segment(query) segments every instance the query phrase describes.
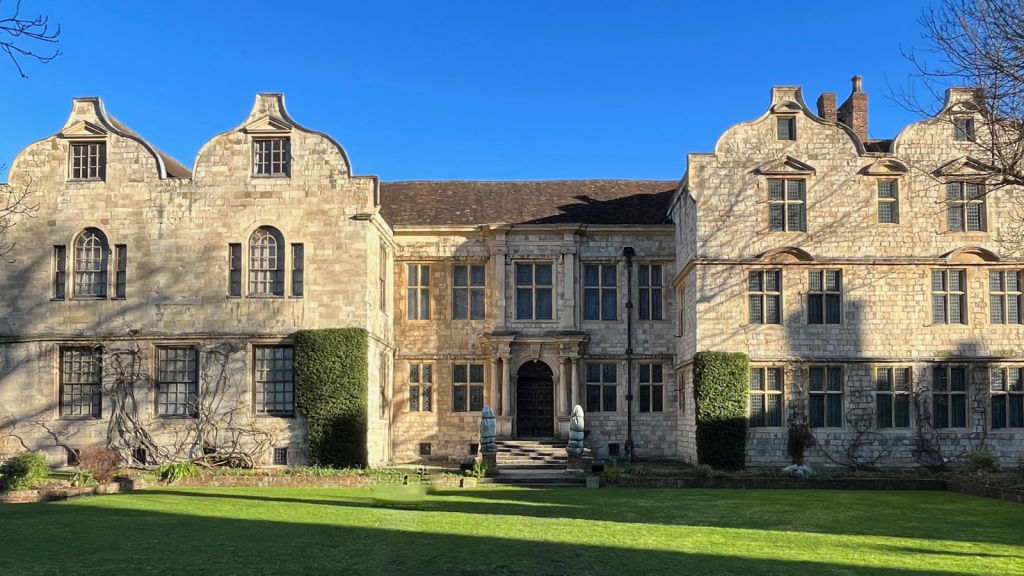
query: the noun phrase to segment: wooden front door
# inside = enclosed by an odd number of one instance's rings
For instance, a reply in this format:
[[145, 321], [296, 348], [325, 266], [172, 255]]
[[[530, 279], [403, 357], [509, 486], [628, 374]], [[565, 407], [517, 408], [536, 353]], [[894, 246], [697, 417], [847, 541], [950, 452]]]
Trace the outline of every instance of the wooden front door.
[[528, 362], [521, 367], [517, 375], [516, 412], [516, 424], [517, 438], [550, 438], [554, 436], [554, 394], [553, 375], [547, 365], [541, 362]]

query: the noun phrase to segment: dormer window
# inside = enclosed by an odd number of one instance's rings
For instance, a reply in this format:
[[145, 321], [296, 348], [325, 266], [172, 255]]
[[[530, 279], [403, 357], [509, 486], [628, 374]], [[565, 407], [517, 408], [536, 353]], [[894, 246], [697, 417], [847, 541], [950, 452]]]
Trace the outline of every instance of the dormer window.
[[104, 180], [106, 159], [105, 148], [105, 142], [80, 142], [71, 144], [71, 167], [70, 180]]
[[777, 139], [780, 140], [796, 141], [796, 124], [795, 117], [789, 116], [787, 117], [777, 117]]
[[975, 123], [973, 118], [956, 118], [954, 121], [954, 141], [975, 141]]
[[253, 140], [253, 172], [255, 176], [276, 177], [290, 177], [290, 138], [266, 138]]

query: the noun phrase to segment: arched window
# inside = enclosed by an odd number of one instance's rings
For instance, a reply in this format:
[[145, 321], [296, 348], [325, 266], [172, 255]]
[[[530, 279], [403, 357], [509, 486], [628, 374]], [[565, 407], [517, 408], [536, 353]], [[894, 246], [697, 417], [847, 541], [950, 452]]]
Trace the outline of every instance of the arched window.
[[93, 228], [86, 228], [77, 238], [75, 242], [74, 269], [75, 295], [81, 297], [106, 298], [109, 249], [106, 237], [100, 230]]
[[250, 260], [249, 264], [250, 278], [250, 295], [259, 296], [284, 296], [284, 243], [282, 235], [277, 229], [270, 227], [261, 227], [254, 232], [250, 239]]

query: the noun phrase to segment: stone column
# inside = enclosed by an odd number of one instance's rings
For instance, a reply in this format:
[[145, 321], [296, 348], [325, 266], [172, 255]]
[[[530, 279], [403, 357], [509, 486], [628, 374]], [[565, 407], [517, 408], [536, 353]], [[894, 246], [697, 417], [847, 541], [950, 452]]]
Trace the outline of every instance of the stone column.
[[489, 360], [491, 368], [490, 371], [492, 394], [491, 404], [492, 410], [496, 416], [501, 416], [502, 392], [502, 371], [500, 362], [500, 358], [494, 357]]
[[[559, 321], [561, 330], [571, 330], [575, 329], [576, 321], [576, 295], [575, 272], [575, 256], [576, 250], [575, 246], [562, 247], [563, 271], [563, 280], [561, 306]], [[567, 233], [567, 235], [571, 242], [572, 235]]]
[[579, 390], [580, 388], [578, 374], [578, 357], [570, 357], [571, 373], [571, 403], [573, 407], [580, 404], [579, 395]]
[[568, 381], [569, 371], [566, 362], [567, 358], [562, 358], [559, 368], [559, 379], [557, 387], [557, 408], [559, 416], [565, 416], [569, 414], [569, 410], [566, 405], [568, 400]]
[[510, 401], [512, 392], [511, 387], [509, 369], [510, 356], [501, 356], [502, 370], [502, 387], [501, 402], [502, 410], [501, 415], [505, 417], [511, 417], [511, 405]]

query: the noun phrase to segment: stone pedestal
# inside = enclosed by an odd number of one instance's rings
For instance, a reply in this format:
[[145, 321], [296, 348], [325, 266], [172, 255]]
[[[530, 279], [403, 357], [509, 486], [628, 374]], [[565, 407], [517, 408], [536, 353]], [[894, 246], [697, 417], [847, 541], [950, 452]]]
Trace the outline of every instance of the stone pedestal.
[[570, 430], [570, 416], [560, 416], [556, 418], [555, 433], [555, 439], [568, 439]]
[[500, 439], [512, 439], [512, 416], [499, 416], [495, 418], [496, 422], [496, 437]]
[[583, 465], [582, 456], [569, 454], [567, 458], [567, 470], [583, 470]]

